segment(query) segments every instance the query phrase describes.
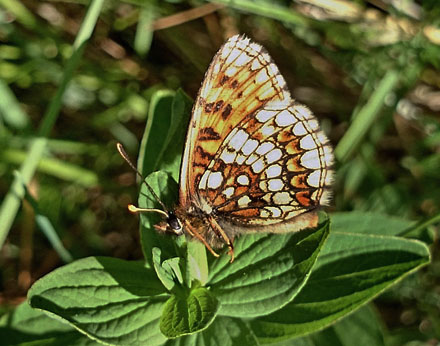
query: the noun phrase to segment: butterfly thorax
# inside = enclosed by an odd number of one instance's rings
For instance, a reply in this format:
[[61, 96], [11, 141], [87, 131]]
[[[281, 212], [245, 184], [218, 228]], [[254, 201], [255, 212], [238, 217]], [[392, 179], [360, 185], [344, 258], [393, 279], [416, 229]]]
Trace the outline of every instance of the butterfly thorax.
[[183, 226], [184, 233], [191, 238], [198, 238], [199, 240], [202, 238], [212, 247], [219, 248], [225, 245], [225, 243], [212, 226], [212, 222], [216, 217], [215, 212], [207, 212], [198, 206], [193, 204], [189, 207], [178, 207], [173, 211]]

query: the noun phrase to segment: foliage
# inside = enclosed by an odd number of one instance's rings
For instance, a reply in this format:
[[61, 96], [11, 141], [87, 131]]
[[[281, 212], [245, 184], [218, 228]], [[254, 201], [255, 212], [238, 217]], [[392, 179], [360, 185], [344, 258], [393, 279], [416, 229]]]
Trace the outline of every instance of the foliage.
[[[215, 4], [198, 1], [91, 1], [87, 8], [80, 2], [0, 0], [0, 189], [5, 195], [0, 208], [0, 232], [2, 275], [2, 315], [0, 319], [0, 339], [7, 344], [70, 345], [110, 344], [115, 345], [303, 345], [402, 345], [413, 341], [440, 340], [438, 298], [439, 286], [437, 228], [440, 213], [438, 100], [440, 58], [438, 16], [440, 8], [436, 1], [381, 3], [339, 1], [339, 8], [312, 1], [280, 1], [218, 0]], [[114, 149], [116, 141], [122, 142], [130, 154], [139, 152], [137, 167], [167, 206], [176, 205], [180, 162], [192, 101], [179, 87], [194, 96], [209, 60], [225, 38], [220, 32], [244, 32], [265, 46], [275, 58], [295, 97], [314, 110], [335, 146], [337, 175], [334, 190], [334, 205], [328, 217], [322, 213], [319, 228], [286, 235], [251, 234], [235, 240], [236, 260], [231, 264], [226, 253], [214, 260], [199, 243], [155, 232], [152, 226], [159, 220], [153, 215], [141, 215], [139, 237], [135, 217], [124, 210], [134, 194], [134, 181]], [[192, 8], [203, 18], [179, 25], [177, 21], [163, 30], [154, 30], [169, 23], [160, 18]], [[143, 184], [137, 202], [142, 207], [158, 206]], [[27, 301], [17, 305], [17, 298], [27, 295]], [[412, 275], [432, 259], [433, 263]], [[43, 231], [34, 235], [33, 228]]]

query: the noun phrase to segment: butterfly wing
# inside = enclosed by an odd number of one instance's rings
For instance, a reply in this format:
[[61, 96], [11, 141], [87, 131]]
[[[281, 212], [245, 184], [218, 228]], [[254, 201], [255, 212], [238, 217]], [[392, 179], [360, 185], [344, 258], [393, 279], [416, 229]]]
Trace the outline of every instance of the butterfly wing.
[[279, 73], [278, 68], [272, 62], [267, 52], [259, 45], [242, 36], [237, 35], [230, 38], [217, 53], [206, 73], [194, 106], [188, 131], [181, 169], [180, 180], [180, 206], [189, 206], [192, 197], [198, 193], [197, 183], [219, 149], [226, 136], [245, 118], [250, 116], [258, 109], [271, 100], [282, 101], [291, 100], [283, 77]]
[[316, 223], [316, 207], [328, 202], [328, 190], [331, 180], [332, 151], [327, 139], [320, 129], [317, 121], [308, 109], [291, 98], [284, 79], [266, 51], [259, 45], [242, 36], [234, 36], [228, 40], [215, 56], [207, 72], [195, 104], [188, 132], [180, 178], [180, 203], [184, 208], [194, 205], [208, 214], [213, 213], [222, 225], [264, 227], [268, 231], [281, 231], [275, 225], [281, 222], [301, 218], [306, 227]]

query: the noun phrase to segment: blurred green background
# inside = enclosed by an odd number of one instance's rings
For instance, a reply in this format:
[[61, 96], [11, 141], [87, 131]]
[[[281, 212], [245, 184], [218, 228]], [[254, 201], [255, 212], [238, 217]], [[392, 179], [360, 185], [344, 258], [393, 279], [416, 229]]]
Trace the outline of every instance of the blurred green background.
[[223, 42], [233, 34], [244, 33], [267, 48], [282, 72], [294, 97], [313, 110], [335, 147], [337, 174], [331, 211], [366, 211], [379, 212], [420, 223], [420, 232], [411, 235], [429, 243], [434, 257], [430, 266], [406, 279], [375, 301], [389, 344], [437, 344], [440, 339], [440, 268], [437, 224], [440, 218], [440, 7], [438, 0], [424, 1], [373, 0], [369, 1], [320, 0], [282, 1], [219, 0], [215, 2], [174, 0], [126, 1], [47, 0], [0, 0], [0, 232], [1, 248], [0, 308], [4, 313], [24, 300], [28, 289], [35, 280], [66, 262], [91, 255], [107, 255], [127, 259], [141, 259], [137, 217], [128, 213], [126, 206], [137, 199], [136, 178], [115, 150], [115, 142], [122, 142], [131, 157], [136, 158], [152, 99], [157, 91], [182, 89], [194, 99], [210, 60]]

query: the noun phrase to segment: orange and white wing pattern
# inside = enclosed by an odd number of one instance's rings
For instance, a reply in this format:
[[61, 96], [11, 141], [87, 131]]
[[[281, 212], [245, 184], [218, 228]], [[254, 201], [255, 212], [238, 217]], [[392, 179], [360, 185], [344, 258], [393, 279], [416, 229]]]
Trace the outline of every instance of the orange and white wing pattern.
[[279, 102], [291, 100], [284, 79], [264, 48], [245, 37], [237, 35], [230, 38], [217, 53], [206, 73], [194, 106], [188, 131], [180, 177], [180, 205], [184, 206], [190, 203], [189, 199], [197, 193], [197, 183], [211, 161], [215, 156], [227, 135], [240, 123], [271, 100]]
[[[181, 173], [180, 203], [184, 208], [193, 205], [216, 218], [220, 224], [229, 224], [239, 226], [265, 226], [268, 231], [277, 232], [276, 224], [289, 220], [293, 221], [305, 213], [313, 214], [313, 224], [317, 221], [316, 210], [319, 206], [328, 204], [332, 172], [333, 153], [328, 139], [320, 129], [318, 122], [309, 109], [291, 98], [284, 79], [266, 51], [259, 45], [242, 36], [234, 36], [227, 41], [214, 58], [207, 72], [195, 105], [188, 133]], [[312, 223], [303, 218], [306, 226]]]

